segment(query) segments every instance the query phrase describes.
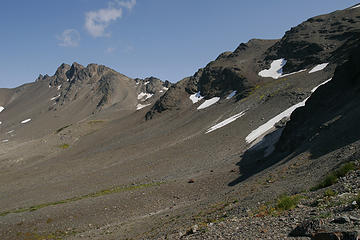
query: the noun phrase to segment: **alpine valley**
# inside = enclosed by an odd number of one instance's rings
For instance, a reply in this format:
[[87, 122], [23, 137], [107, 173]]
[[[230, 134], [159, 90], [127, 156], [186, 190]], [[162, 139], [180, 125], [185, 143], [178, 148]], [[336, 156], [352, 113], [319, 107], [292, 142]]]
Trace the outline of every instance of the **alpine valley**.
[[61, 64], [53, 76], [41, 75], [33, 82], [13, 89], [0, 89], [0, 239], [210, 239], [360, 239], [360, 29], [360, 5], [311, 18], [286, 32], [282, 39], [271, 40], [253, 39], [240, 45], [232, 52], [225, 52], [192, 75], [174, 84], [157, 78], [133, 79], [102, 65]]

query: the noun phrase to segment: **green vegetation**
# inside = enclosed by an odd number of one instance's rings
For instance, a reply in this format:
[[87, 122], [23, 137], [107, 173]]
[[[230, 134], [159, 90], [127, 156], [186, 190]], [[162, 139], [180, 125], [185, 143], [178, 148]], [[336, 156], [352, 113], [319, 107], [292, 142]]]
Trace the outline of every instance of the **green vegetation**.
[[341, 167], [335, 171], [331, 172], [318, 184], [310, 189], [311, 191], [315, 191], [332, 185], [338, 182], [338, 178], [343, 177], [349, 172], [355, 169], [355, 165], [353, 162], [349, 162], [344, 164]]
[[336, 195], [337, 193], [331, 189], [327, 189], [324, 193], [324, 197], [331, 197]]
[[142, 184], [138, 185], [124, 186], [119, 186], [84, 195], [70, 198], [58, 201], [45, 203], [36, 205], [29, 207], [20, 208], [7, 211], [3, 212], [0, 212], [0, 216], [5, 216], [12, 213], [18, 213], [35, 211], [49, 206], [54, 206], [56, 205], [69, 203], [89, 198], [94, 198], [106, 195], [117, 193], [145, 188], [151, 187], [154, 186], [158, 186], [164, 182], [156, 182], [154, 183]]
[[301, 195], [295, 195], [291, 196], [285, 195], [283, 195], [278, 199], [277, 204], [275, 208], [278, 211], [283, 211], [290, 210], [296, 207], [302, 197]]
[[59, 145], [59, 148], [64, 149], [66, 149], [70, 147], [70, 145], [65, 143], [66, 144]]
[[55, 130], [57, 131], [55, 132], [56, 134], [61, 132], [63, 130], [71, 126], [72, 124], [68, 125], [67, 125], [63, 127], [58, 129], [59, 130]]

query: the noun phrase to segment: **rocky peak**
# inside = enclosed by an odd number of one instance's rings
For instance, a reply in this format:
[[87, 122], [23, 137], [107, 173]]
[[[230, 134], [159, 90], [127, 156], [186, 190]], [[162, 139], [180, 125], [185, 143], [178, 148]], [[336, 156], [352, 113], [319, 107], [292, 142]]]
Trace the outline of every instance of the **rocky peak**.
[[287, 62], [283, 69], [284, 73], [286, 73], [298, 71], [320, 63], [329, 62], [331, 55], [351, 38], [353, 34], [359, 31], [360, 27], [360, 8], [354, 9], [346, 9], [341, 11], [337, 11], [332, 13], [311, 18], [286, 32], [283, 38], [277, 43], [266, 51], [264, 55], [265, 60], [273, 60], [281, 58], [285, 58]]
[[71, 68], [67, 72], [66, 74], [69, 79], [72, 80], [74, 76], [78, 74], [83, 68], [84, 70], [84, 66], [81, 65], [75, 62], [71, 65]]

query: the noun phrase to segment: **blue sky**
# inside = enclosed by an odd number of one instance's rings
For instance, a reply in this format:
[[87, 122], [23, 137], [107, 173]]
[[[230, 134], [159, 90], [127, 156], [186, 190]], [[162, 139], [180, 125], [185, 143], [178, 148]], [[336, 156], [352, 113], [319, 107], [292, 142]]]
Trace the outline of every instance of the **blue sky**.
[[304, 0], [300, 1], [278, 0], [271, 1], [265, 0], [125, 0], [63, 0], [59, 1], [41, 0], [2, 0], [0, 10], [0, 87], [15, 87], [25, 83], [34, 81], [40, 73], [52, 75], [60, 64], [64, 62], [70, 64], [75, 61], [85, 66], [90, 63], [96, 63], [108, 66], [130, 77], [141, 77], [154, 76], [175, 82], [189, 76], [225, 51], [233, 50], [242, 42], [246, 42], [252, 38], [261, 38], [268, 39], [281, 38], [286, 30], [313, 16], [345, 8], [358, 3], [360, 0]]

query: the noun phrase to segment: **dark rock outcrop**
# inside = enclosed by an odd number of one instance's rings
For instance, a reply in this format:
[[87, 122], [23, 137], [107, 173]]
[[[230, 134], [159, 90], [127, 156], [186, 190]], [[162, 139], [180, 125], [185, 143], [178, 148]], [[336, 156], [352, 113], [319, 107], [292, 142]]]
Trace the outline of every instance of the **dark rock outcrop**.
[[277, 43], [266, 51], [264, 55], [266, 60], [270, 60], [282, 58], [287, 58], [287, 63], [283, 69], [285, 73], [298, 71], [313, 66], [314, 64], [332, 61], [340, 63], [348, 57], [342, 53], [337, 58], [331, 57], [340, 48], [346, 43], [349, 45], [355, 35], [358, 35], [360, 31], [359, 9], [347, 9], [342, 11], [336, 11], [332, 13], [311, 18], [286, 32], [283, 38]]
[[[351, 50], [351, 55], [350, 60], [338, 67], [332, 80], [326, 84], [318, 88], [307, 101], [305, 107], [299, 108], [292, 113], [291, 119], [287, 124], [277, 145], [277, 150], [283, 152], [292, 152], [302, 144], [311, 142], [323, 135], [328, 139], [323, 139], [327, 149], [336, 148], [336, 144], [346, 144], [347, 141], [354, 141], [360, 138], [360, 133], [357, 124], [360, 119], [360, 113], [358, 107], [360, 103], [359, 97], [360, 87], [360, 47]], [[346, 142], [341, 143], [341, 139]]]

